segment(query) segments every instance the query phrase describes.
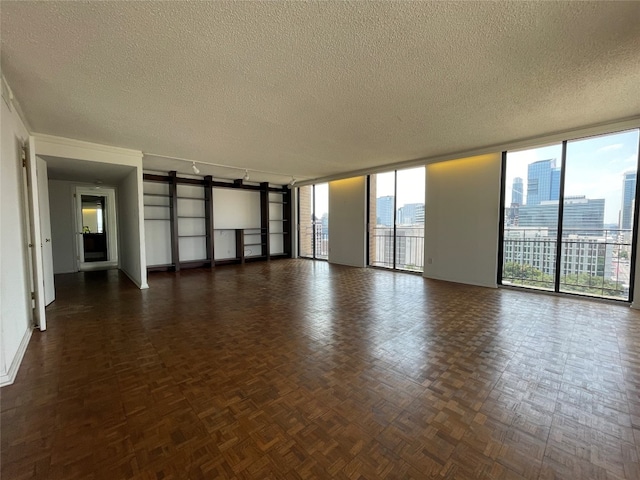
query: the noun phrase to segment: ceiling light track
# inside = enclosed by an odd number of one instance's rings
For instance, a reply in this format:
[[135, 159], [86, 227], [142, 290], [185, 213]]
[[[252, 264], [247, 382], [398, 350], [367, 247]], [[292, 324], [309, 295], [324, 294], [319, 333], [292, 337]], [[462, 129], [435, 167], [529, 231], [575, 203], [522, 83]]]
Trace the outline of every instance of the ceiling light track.
[[[278, 177], [287, 177], [287, 174], [279, 173], [256, 169], [235, 166], [202, 161], [197, 161], [190, 159], [170, 156], [147, 152], [143, 152], [143, 155], [151, 157], [155, 157], [191, 163], [191, 167], [194, 174], [199, 174], [200, 170], [197, 168], [196, 163], [202, 165], [222, 168], [236, 170], [244, 172], [242, 179], [247, 182], [250, 177], [249, 172], [270, 175]], [[297, 180], [292, 175], [290, 184], [288, 185], [293, 186]]]

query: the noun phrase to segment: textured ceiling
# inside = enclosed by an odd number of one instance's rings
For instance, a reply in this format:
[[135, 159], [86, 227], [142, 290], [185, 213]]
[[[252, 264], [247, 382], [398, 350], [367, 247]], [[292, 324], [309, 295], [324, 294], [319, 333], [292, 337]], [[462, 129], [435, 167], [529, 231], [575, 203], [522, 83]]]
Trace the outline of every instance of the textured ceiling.
[[[320, 177], [414, 159], [447, 154], [635, 116], [640, 113], [640, 2], [190, 2], [1, 2], [2, 69], [19, 101], [33, 131], [160, 154], [277, 173], [302, 179]], [[170, 163], [153, 156], [144, 159], [146, 168], [165, 170]], [[189, 171], [188, 162], [174, 162], [179, 171]]]

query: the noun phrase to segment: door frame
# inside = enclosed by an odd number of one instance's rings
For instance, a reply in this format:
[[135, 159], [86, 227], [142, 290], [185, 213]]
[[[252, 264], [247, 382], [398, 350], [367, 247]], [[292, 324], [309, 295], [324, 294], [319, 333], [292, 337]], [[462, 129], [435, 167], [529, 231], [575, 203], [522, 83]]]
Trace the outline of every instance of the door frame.
[[[78, 271], [100, 270], [114, 268], [118, 268], [118, 239], [116, 209], [116, 190], [112, 187], [97, 187], [76, 186], [74, 193], [75, 226], [76, 262], [76, 266]], [[105, 215], [107, 234], [107, 246], [108, 260], [96, 262], [84, 262], [84, 245], [82, 235], [82, 195], [87, 195], [105, 197], [107, 205]]]

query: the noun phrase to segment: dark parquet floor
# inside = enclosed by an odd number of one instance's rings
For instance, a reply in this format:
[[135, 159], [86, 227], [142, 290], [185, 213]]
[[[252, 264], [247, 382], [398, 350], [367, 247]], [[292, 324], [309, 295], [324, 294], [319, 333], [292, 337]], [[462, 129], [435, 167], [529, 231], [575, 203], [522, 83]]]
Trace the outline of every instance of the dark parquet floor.
[[57, 300], [48, 310], [49, 330], [34, 333], [15, 384], [1, 389], [1, 471], [3, 479], [258, 479], [267, 478], [432, 479], [640, 479], [640, 313], [625, 306], [506, 290], [497, 290], [425, 280], [419, 276], [368, 269], [357, 269], [304, 260], [281, 260], [272, 262], [149, 275], [150, 290], [140, 291], [117, 271], [57, 276]]

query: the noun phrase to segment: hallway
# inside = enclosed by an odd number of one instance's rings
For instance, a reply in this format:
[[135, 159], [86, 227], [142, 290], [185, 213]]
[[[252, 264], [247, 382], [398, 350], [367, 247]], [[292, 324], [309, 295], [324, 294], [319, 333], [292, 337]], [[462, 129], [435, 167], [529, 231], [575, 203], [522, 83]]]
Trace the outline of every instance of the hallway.
[[150, 290], [140, 290], [117, 270], [56, 276], [57, 299], [48, 309], [48, 331], [34, 333], [14, 385], [1, 389], [1, 477], [6, 479], [289, 478], [426, 478], [465, 479], [640, 478], [640, 312], [621, 305], [426, 280], [419, 276], [372, 269], [358, 269], [305, 260], [277, 261], [149, 275]]

